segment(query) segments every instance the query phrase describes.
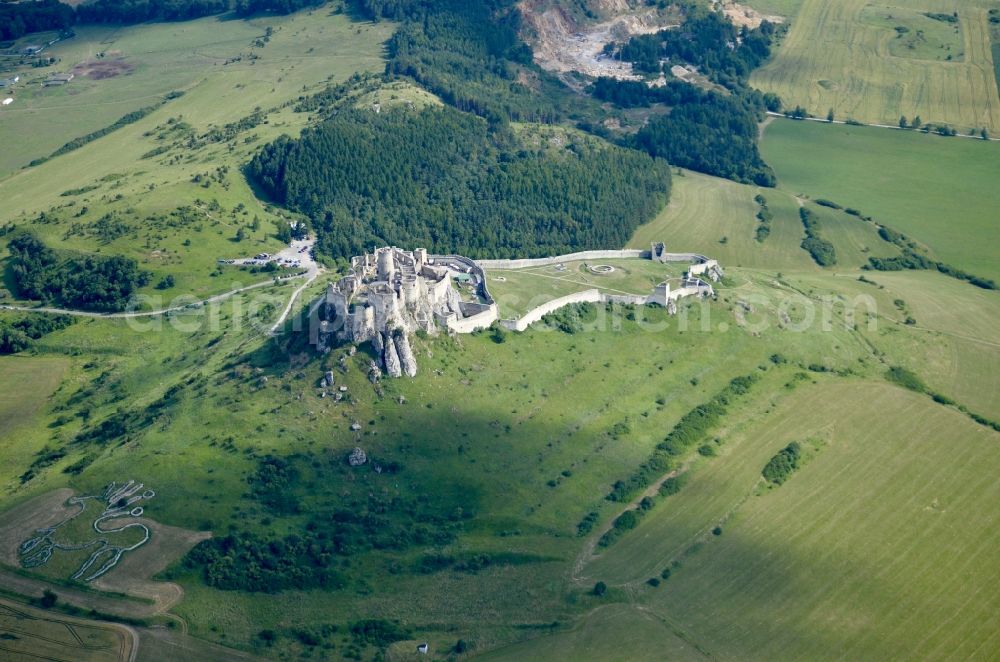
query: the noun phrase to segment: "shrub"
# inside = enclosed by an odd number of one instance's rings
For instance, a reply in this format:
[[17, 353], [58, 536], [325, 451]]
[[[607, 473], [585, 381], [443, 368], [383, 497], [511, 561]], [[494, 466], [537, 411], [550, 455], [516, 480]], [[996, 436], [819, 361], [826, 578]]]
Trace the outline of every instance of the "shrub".
[[604, 596], [607, 592], [607, 587], [606, 583], [602, 581], [597, 581], [592, 591], [594, 596], [600, 597]]
[[912, 391], [920, 393], [924, 393], [927, 391], [926, 386], [916, 374], [902, 367], [897, 366], [889, 368], [885, 376], [887, 380], [897, 385]]
[[[801, 454], [801, 450], [800, 445], [796, 442], [792, 442], [770, 459], [763, 469], [762, 474], [765, 479], [771, 483], [779, 485], [786, 481], [791, 474], [798, 468]], [[721, 528], [717, 527], [719, 533], [712, 532], [716, 535], [721, 535]]]

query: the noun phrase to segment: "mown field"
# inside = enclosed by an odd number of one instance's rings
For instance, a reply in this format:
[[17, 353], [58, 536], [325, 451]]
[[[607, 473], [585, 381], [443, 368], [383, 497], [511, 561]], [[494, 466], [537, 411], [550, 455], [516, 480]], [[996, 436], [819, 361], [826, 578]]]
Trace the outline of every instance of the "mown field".
[[768, 126], [761, 146], [764, 157], [776, 170], [781, 191], [831, 200], [857, 209], [929, 246], [940, 260], [992, 279], [1000, 278], [1000, 247], [996, 240], [996, 210], [1000, 205], [1000, 191], [995, 184], [1000, 176], [1000, 145], [974, 140], [946, 138], [918, 133], [862, 127], [778, 120]]
[[[843, 383], [805, 387], [740, 437], [750, 447], [768, 444], [772, 452], [790, 440], [819, 439], [821, 450], [782, 486], [756, 495], [751, 471], [737, 467], [694, 476], [711, 484], [708, 491], [726, 490], [735, 476], [749, 498], [722, 527], [722, 536], [708, 536], [703, 546], [681, 556], [680, 565], [662, 590], [650, 590], [641, 602], [663, 612], [714, 655], [767, 659], [910, 656], [945, 657], [990, 657], [997, 649], [997, 596], [979, 589], [996, 581], [1000, 572], [991, 550], [996, 547], [996, 483], [991, 478], [997, 434], [916, 395], [881, 384]], [[755, 459], [767, 457], [761, 448]]]
[[[824, 116], [831, 107], [839, 119], [849, 118], [868, 123], [896, 124], [902, 114], [910, 118], [919, 115], [924, 122], [945, 122], [962, 130], [986, 128], [1000, 134], [1000, 102], [995, 79], [988, 10], [996, 5], [988, 0], [908, 0], [904, 2], [875, 4], [860, 0], [838, 1], [804, 0], [791, 21], [791, 28], [771, 62], [754, 72], [750, 82], [760, 89], [777, 93], [788, 109], [800, 105], [815, 116]], [[925, 13], [951, 14], [957, 12], [957, 24], [928, 18]]]

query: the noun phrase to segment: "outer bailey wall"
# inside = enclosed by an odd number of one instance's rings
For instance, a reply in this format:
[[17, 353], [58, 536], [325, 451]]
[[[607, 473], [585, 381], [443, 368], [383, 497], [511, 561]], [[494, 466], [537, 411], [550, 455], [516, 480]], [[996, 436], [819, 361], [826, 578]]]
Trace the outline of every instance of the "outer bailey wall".
[[493, 303], [487, 309], [472, 316], [461, 319], [458, 319], [453, 315], [448, 318], [446, 324], [448, 329], [456, 333], [470, 333], [479, 329], [487, 328], [492, 324], [499, 319], [499, 312], [497, 304]]
[[[624, 250], [605, 250], [585, 251], [544, 258], [501, 260], [475, 260], [484, 269], [518, 269], [530, 267], [545, 266], [574, 261], [604, 259], [651, 259], [651, 251], [634, 249]], [[687, 262], [698, 263], [708, 260], [705, 256], [693, 253], [666, 253], [663, 257], [666, 262]]]
[[649, 258], [651, 253], [647, 250], [597, 250], [593, 251], [585, 251], [563, 255], [544, 258], [501, 260], [476, 260], [478, 264], [485, 269], [516, 269], [529, 267], [553, 265], [564, 262], [595, 259]]
[[533, 323], [538, 321], [545, 315], [572, 303], [597, 303], [603, 301], [603, 295], [596, 289], [591, 289], [561, 297], [545, 303], [535, 308], [516, 320], [502, 320], [501, 323], [508, 329], [519, 331], [524, 331]]

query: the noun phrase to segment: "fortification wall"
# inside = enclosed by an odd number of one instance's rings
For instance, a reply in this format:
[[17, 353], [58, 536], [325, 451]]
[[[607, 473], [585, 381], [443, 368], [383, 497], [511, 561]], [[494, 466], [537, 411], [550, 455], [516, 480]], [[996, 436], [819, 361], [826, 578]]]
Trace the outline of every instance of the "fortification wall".
[[539, 266], [545, 266], [574, 261], [602, 259], [618, 259], [649, 258], [651, 253], [647, 250], [593, 250], [543, 258], [500, 260], [476, 260], [483, 269], [516, 269]]
[[[543, 258], [521, 259], [514, 259], [476, 260], [477, 264], [484, 269], [518, 269], [532, 267], [553, 265], [566, 262], [588, 260], [611, 259], [651, 259], [651, 250], [626, 249], [624, 250], [601, 250], [585, 251]], [[700, 263], [709, 259], [702, 255], [694, 253], [664, 253], [662, 259], [667, 262], [679, 262]]]
[[542, 304], [538, 306], [516, 320], [501, 320], [501, 324], [508, 329], [519, 331], [524, 331], [532, 324], [538, 321], [545, 315], [572, 303], [600, 303], [603, 296], [597, 289], [593, 289], [564, 296]]
[[445, 324], [450, 331], [457, 333], [470, 333], [479, 329], [485, 329], [499, 319], [499, 312], [497, 304], [493, 303], [488, 306], [483, 311], [471, 316], [459, 319], [453, 314], [446, 319]]

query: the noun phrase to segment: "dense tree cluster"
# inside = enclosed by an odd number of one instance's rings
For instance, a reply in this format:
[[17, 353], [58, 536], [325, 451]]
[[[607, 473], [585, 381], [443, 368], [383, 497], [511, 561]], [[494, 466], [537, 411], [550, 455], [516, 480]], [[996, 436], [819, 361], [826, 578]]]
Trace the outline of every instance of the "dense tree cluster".
[[75, 16], [73, 8], [56, 0], [36, 0], [15, 3], [9, 2], [0, 2], [0, 40], [11, 40], [18, 39], [28, 33], [52, 30], [63, 30], [74, 24]]
[[671, 113], [653, 118], [635, 137], [635, 146], [678, 166], [743, 182], [774, 187], [776, 176], [760, 155], [757, 146], [759, 122], [767, 111], [779, 111], [782, 103], [774, 94], [763, 94], [748, 87], [747, 80], [751, 72], [770, 56], [770, 46], [775, 34], [774, 26], [766, 22], [756, 29], [737, 28], [721, 14], [693, 4], [685, 7], [686, 19], [679, 28], [633, 37], [623, 45], [609, 44], [607, 51], [632, 63], [637, 70], [649, 73], [660, 72], [662, 62], [694, 65], [711, 80], [725, 86], [729, 90], [704, 90], [688, 82], [669, 80], [663, 87], [650, 87], [640, 81], [619, 81], [608, 78], [599, 78], [591, 88], [594, 97], [626, 108], [663, 104], [671, 107]]
[[282, 590], [315, 588], [336, 589], [344, 586], [344, 580], [336, 570], [336, 544], [334, 540], [313, 535], [304, 537], [292, 534], [280, 539], [265, 539], [250, 533], [241, 533], [212, 539], [200, 543], [185, 557], [185, 564], [189, 567], [202, 569], [204, 581], [210, 586], [225, 590], [239, 590], [272, 593]]
[[819, 266], [834, 266], [837, 262], [836, 252], [832, 243], [822, 237], [820, 233], [820, 222], [815, 213], [802, 206], [799, 211], [801, 220], [805, 230], [806, 238], [801, 242], [801, 247], [807, 251]]
[[31, 234], [23, 234], [11, 240], [8, 246], [11, 256], [9, 264], [17, 289], [22, 296], [72, 308], [97, 311], [122, 311], [136, 289], [148, 283], [149, 273], [140, 270], [135, 260], [123, 257], [86, 256], [81, 258], [64, 259]]
[[775, 185], [775, 176], [772, 169], [764, 162], [757, 147], [758, 121], [762, 119], [765, 108], [763, 97], [757, 93], [723, 96], [714, 92], [703, 92], [698, 101], [684, 102], [674, 106], [669, 114], [653, 118], [636, 136], [635, 145], [653, 156], [663, 158], [675, 165], [737, 181], [771, 187]]
[[14, 320], [0, 319], [0, 354], [10, 354], [26, 350], [33, 346], [33, 342], [52, 332], [66, 328], [74, 322], [73, 317], [66, 315], [55, 315], [34, 314]]
[[378, 114], [357, 110], [343, 111], [295, 140], [285, 137], [265, 147], [246, 168], [249, 175], [277, 200], [312, 217], [320, 252], [331, 257], [347, 257], [380, 244], [423, 246], [435, 252], [457, 252], [471, 256], [549, 255], [576, 249], [623, 245], [637, 225], [650, 219], [663, 205], [669, 192], [670, 178], [668, 164], [631, 150], [610, 146], [585, 136], [565, 138], [570, 144], [557, 149], [542, 147], [530, 149], [505, 127], [490, 128], [480, 118], [448, 108], [430, 108], [415, 112], [400, 108]]
[[79, 6], [76, 11], [77, 22], [85, 23], [133, 24], [148, 21], [174, 21], [187, 20], [220, 13], [229, 10], [228, 0], [93, 0]]
[[513, 0], [356, 0], [356, 5], [362, 13], [373, 18], [384, 17], [402, 21], [401, 27], [389, 42], [389, 61], [387, 71], [394, 74], [410, 76], [457, 108], [475, 113], [495, 121], [515, 120], [553, 122], [564, 116], [579, 116], [589, 103], [575, 96], [553, 77], [533, 64], [531, 49], [519, 39], [520, 15]]

